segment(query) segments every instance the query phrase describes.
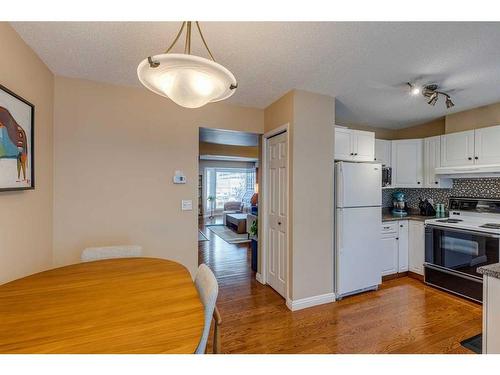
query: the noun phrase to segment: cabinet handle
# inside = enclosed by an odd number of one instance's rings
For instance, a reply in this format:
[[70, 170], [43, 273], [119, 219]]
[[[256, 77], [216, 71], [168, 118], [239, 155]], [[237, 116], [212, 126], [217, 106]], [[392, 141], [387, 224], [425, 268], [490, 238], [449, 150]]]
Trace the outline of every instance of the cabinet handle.
[[350, 154], [351, 156], [355, 154], [351, 152]]
[[403, 226], [404, 225], [400, 225], [401, 229]]
[[396, 240], [399, 240], [399, 237], [396, 237]]
[[438, 184], [440, 182], [436, 181], [435, 180], [435, 184]]
[[475, 156], [475, 160], [478, 160], [478, 158], [479, 157]]
[[357, 153], [353, 154], [356, 156], [359, 154]]
[[472, 157], [468, 157], [468, 160], [472, 160]]
[[418, 181], [417, 184], [420, 184], [422, 182]]

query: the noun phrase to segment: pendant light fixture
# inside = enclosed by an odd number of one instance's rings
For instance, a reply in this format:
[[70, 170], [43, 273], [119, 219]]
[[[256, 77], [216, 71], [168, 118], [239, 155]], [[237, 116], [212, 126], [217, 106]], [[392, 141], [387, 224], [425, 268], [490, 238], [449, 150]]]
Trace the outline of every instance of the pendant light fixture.
[[[140, 63], [137, 69], [138, 78], [145, 87], [159, 95], [169, 98], [177, 104], [187, 108], [196, 108], [201, 107], [210, 102], [215, 102], [223, 100], [233, 95], [237, 87], [237, 83], [233, 74], [223, 66], [216, 62], [205, 40], [198, 21], [194, 22], [203, 43], [211, 59], [191, 55], [191, 45], [192, 21], [185, 21], [171, 45], [164, 53], [146, 58]], [[185, 28], [186, 30], [184, 53], [169, 53], [182, 35]]]

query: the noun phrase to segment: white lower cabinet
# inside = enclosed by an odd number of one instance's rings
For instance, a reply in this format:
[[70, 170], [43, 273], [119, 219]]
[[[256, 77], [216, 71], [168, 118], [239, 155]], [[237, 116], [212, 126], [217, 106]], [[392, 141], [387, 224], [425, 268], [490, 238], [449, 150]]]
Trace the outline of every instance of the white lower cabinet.
[[490, 276], [485, 275], [483, 278], [483, 349], [482, 347], [483, 354], [500, 354], [500, 279]]
[[403, 220], [399, 221], [382, 222], [382, 243], [380, 260], [381, 258], [381, 274], [384, 276], [408, 271], [408, 220]]
[[425, 231], [423, 222], [415, 221], [409, 221], [409, 239], [408, 243], [409, 265], [409, 271], [422, 275], [424, 275], [424, 270], [423, 266], [425, 259]]

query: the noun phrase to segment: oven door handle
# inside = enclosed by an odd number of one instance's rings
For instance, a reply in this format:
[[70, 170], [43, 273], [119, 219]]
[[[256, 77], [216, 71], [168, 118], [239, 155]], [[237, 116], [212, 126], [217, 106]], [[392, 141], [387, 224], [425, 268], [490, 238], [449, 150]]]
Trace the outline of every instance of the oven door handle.
[[452, 227], [443, 226], [428, 224], [427, 223], [426, 227], [434, 229], [444, 230], [448, 230], [452, 232], [456, 232], [461, 233], [479, 235], [485, 237], [491, 238], [500, 239], [500, 235], [493, 234], [485, 232], [479, 231], [468, 230], [452, 228]]

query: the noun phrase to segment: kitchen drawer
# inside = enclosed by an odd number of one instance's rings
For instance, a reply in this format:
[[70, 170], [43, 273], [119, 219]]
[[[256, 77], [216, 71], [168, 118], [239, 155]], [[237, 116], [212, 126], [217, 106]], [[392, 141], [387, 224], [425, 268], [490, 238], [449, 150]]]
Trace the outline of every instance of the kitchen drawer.
[[397, 233], [398, 231], [398, 221], [395, 221], [391, 222], [382, 222], [382, 225], [381, 230], [382, 234]]

